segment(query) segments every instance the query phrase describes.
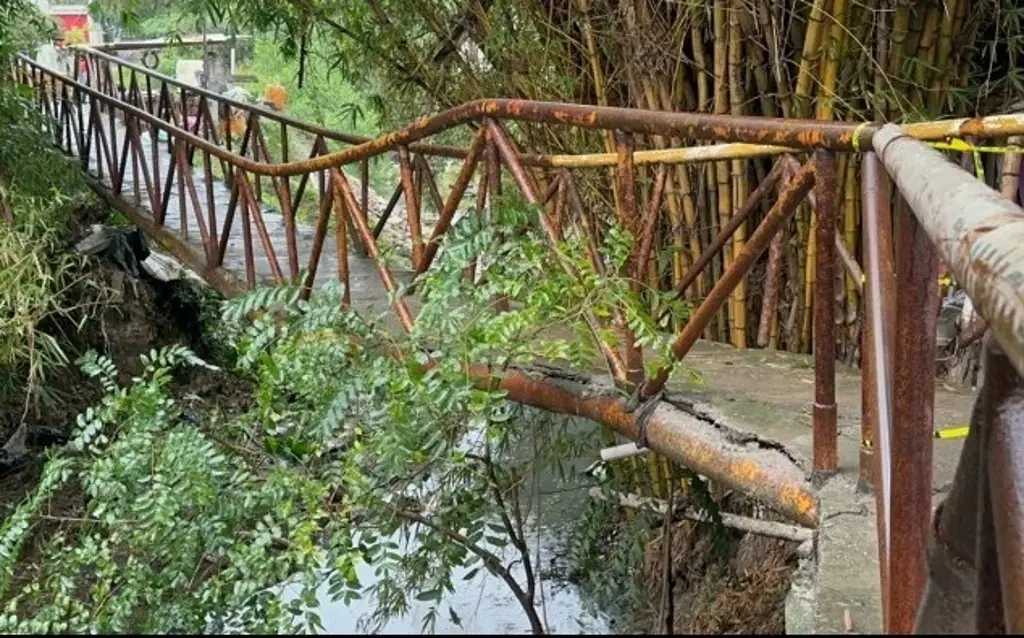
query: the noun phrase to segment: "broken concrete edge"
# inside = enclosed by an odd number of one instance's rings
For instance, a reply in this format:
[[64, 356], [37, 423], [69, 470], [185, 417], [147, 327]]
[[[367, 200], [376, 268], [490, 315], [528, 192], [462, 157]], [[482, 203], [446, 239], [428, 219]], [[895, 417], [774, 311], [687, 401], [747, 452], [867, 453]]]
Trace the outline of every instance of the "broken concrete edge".
[[813, 553], [800, 557], [796, 570], [792, 573], [790, 589], [786, 597], [784, 605], [784, 630], [786, 635], [806, 635], [815, 633], [815, 606], [816, 594], [815, 581], [817, 573], [817, 558]]
[[[680, 395], [668, 393], [655, 409], [647, 424], [647, 441], [651, 449], [715, 481], [764, 501], [800, 525], [813, 529], [819, 525], [818, 499], [804, 464], [780, 444], [737, 429], [709, 410], [700, 408]], [[639, 412], [627, 409], [628, 399], [604, 378], [546, 366], [509, 369], [499, 376], [486, 367], [471, 365], [467, 370], [479, 385], [492, 387], [495, 383], [506, 392], [510, 400], [556, 413], [576, 415], [610, 427], [630, 440], [636, 440], [640, 432]], [[246, 286], [225, 269], [206, 266], [206, 257], [166, 228], [158, 226], [152, 216], [121, 200], [100, 180], [87, 175], [86, 182], [107, 203], [127, 216], [154, 241], [195, 272], [210, 285], [229, 298], [242, 293]]]

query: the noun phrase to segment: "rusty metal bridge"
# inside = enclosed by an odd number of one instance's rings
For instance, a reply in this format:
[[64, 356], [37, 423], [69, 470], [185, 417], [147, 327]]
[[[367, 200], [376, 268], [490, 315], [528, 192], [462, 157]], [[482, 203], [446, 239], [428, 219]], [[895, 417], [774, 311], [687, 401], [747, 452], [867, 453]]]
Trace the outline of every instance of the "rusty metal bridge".
[[[675, 113], [499, 99], [469, 103], [372, 139], [340, 133], [187, 85], [100, 51], [77, 48], [73, 69], [88, 69], [75, 80], [21, 56], [9, 73], [31, 91], [55, 145], [79, 160], [90, 184], [148, 235], [227, 296], [267, 282], [302, 284], [306, 294], [333, 277], [345, 283], [345, 303], [374, 302], [356, 294], [377, 277], [401, 330], [414, 328], [416, 299], [400, 294], [399, 283], [429, 270], [471, 184], [476, 183], [474, 210], [481, 212], [500, 196], [505, 175], [527, 202], [540, 208], [540, 224], [551, 243], [580, 236], [596, 273], [609, 269], [598, 253], [602, 229], [577, 187], [578, 170], [613, 170], [617, 219], [638, 238], [627, 263], [628, 275], [642, 281], [666, 195], [666, 174], [680, 164], [762, 156], [778, 157], [774, 168], [681, 279], [679, 293], [695, 281], [771, 192], [778, 196], [751, 234], [735, 246], [733, 263], [713, 284], [673, 341], [672, 355], [681, 360], [803, 201], [809, 200], [816, 215], [816, 300], [832, 300], [836, 265], [862, 270], [836, 239], [835, 157], [842, 152], [862, 157], [865, 319], [860, 480], [875, 489], [883, 619], [887, 632], [932, 631], [1024, 632], [1024, 383], [1024, 211], [923, 143], [965, 136], [986, 140], [1024, 134], [1024, 115], [931, 122], [902, 126]], [[815, 529], [822, 523], [816, 484], [838, 468], [834, 304], [814, 303], [814, 321], [813, 468], [809, 470], [775, 450], [735, 444], [663, 396], [670, 368], [646, 376], [642, 352], [620, 316], [610, 323], [624, 338], [613, 344], [600, 340], [607, 327], [596, 317], [587, 317], [611, 378], [569, 384], [528, 369], [511, 369], [498, 379], [511, 400], [595, 420], [708, 477], [763, 499], [801, 525]], [[931, 509], [935, 332], [938, 295], [934, 281], [941, 258], [989, 323], [984, 379], [951, 491], [934, 515]], [[581, 155], [525, 154], [509, 131], [523, 121], [596, 130], [616, 141], [617, 152]], [[401, 177], [376, 224], [369, 215], [369, 161], [384, 154], [397, 156]], [[411, 267], [397, 273], [382, 256], [378, 240], [390, 215], [405, 215]], [[441, 193], [428, 160], [436, 156], [462, 162], [448, 193]], [[469, 149], [433, 144], [429, 138], [461, 126], [473, 131]], [[634, 194], [640, 173], [653, 174], [654, 192], [644, 206]], [[664, 142], [657, 149], [637, 150], [631, 140], [640, 133]], [[484, 384], [493, 381], [486, 367], [470, 366], [467, 372]], [[344, 168], [358, 168], [362, 188], [354, 188]], [[424, 190], [438, 216], [425, 219]], [[289, 157], [298, 139], [309, 156]], [[301, 210], [316, 221], [303, 224]]]

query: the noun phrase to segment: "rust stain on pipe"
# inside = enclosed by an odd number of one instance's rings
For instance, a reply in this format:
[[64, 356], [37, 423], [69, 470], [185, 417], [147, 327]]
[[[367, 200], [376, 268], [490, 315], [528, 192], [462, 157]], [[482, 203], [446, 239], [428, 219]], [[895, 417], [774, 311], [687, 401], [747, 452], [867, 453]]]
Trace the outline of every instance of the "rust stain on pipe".
[[[730, 441], [726, 433], [664, 401], [654, 412], [647, 425], [648, 441], [652, 449], [714, 480], [767, 500], [801, 525], [813, 528], [818, 526], [818, 503], [801, 470], [780, 452], [769, 448], [754, 451]], [[576, 387], [572, 384], [542, 379], [518, 370], [510, 370], [500, 380], [499, 387], [508, 392], [508, 399], [553, 412], [577, 415], [608, 426], [634, 440], [637, 436], [637, 413], [626, 411], [626, 399], [595, 380], [594, 387]], [[493, 379], [483, 366], [472, 366], [469, 371], [471, 375], [485, 383]]]

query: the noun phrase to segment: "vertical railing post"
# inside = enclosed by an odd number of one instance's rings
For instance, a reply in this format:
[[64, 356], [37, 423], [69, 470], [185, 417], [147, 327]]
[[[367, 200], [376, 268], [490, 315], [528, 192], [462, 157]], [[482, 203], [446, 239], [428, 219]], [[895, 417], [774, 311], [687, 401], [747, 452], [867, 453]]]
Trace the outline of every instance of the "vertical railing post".
[[912, 631], [926, 576], [925, 554], [931, 514], [934, 385], [938, 288], [936, 284], [938, 257], [935, 247], [909, 207], [903, 204], [898, 212], [898, 224], [896, 320], [893, 393], [899, 400], [894, 402], [892, 441], [891, 529], [900, 531], [890, 536], [889, 632], [908, 633]]
[[[639, 238], [639, 226], [637, 214], [635, 165], [634, 161], [635, 141], [632, 135], [616, 131], [615, 137], [618, 159], [616, 171], [616, 182], [620, 196], [617, 202], [617, 217], [622, 228], [630, 232], [637, 243], [634, 247], [621, 274], [629, 278], [631, 287], [635, 294], [639, 294], [641, 283], [636, 276], [637, 271], [635, 262], [638, 256]], [[635, 387], [641, 385], [645, 382], [645, 373], [643, 363], [643, 353], [636, 343], [636, 338], [631, 328], [624, 324], [619, 326], [623, 343], [628, 382]]]
[[947, 496], [937, 509], [928, 547], [928, 577], [914, 631], [920, 634], [1017, 633], [1022, 632], [1020, 595], [1021, 563], [1021, 478], [1019, 437], [1024, 381], [994, 339], [988, 337], [981, 357], [987, 373], [976, 400], [966, 440], [962, 449], [953, 483]]
[[889, 544], [888, 523], [890, 513], [891, 463], [891, 352], [894, 317], [892, 311], [894, 276], [892, 245], [892, 228], [888, 182], [877, 155], [872, 152], [864, 153], [862, 165], [862, 195], [864, 220], [865, 306], [863, 361], [862, 449], [867, 448], [873, 453], [866, 460], [862, 450], [861, 462], [871, 463], [875, 495], [879, 562], [884, 625], [888, 631]]
[[838, 468], [837, 415], [835, 397], [835, 303], [834, 296], [835, 278], [836, 182], [835, 155], [827, 151], [816, 151], [815, 156], [815, 177], [814, 190], [816, 209], [816, 241], [817, 247], [814, 308], [814, 335], [813, 340], [815, 379], [815, 399], [813, 409], [813, 466], [816, 473], [832, 473]]

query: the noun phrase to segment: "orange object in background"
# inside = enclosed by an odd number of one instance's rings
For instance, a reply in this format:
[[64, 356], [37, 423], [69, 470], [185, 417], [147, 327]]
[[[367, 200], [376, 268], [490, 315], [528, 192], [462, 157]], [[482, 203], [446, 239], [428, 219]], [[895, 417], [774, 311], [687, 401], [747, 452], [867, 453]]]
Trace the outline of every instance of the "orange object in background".
[[276, 110], [283, 110], [286, 102], [287, 94], [285, 88], [280, 85], [275, 84], [273, 85], [267, 85], [264, 98], [273, 105]]
[[245, 111], [231, 109], [234, 111], [226, 124], [222, 119], [220, 126], [220, 134], [224, 136], [229, 128], [233, 136], [238, 136], [244, 134], [246, 126], [246, 118]]

